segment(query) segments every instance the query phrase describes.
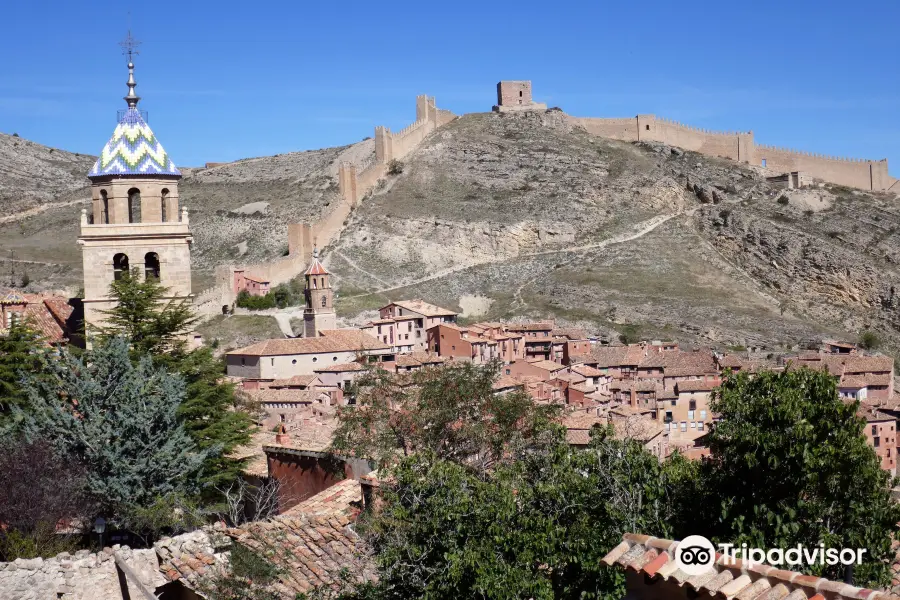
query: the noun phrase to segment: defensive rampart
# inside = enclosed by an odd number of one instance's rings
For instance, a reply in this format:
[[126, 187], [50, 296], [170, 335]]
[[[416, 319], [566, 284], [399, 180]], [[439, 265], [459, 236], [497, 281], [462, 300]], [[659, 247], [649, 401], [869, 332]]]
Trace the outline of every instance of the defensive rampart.
[[314, 246], [324, 247], [337, 238], [345, 223], [362, 198], [386, 176], [391, 161], [404, 159], [433, 131], [457, 118], [452, 112], [437, 108], [433, 97], [421, 95], [416, 98], [416, 121], [396, 133], [383, 126], [375, 127], [375, 156], [358, 163], [343, 162], [339, 165], [338, 176], [340, 199], [332, 210], [318, 221], [311, 224], [288, 224], [288, 256], [261, 264], [224, 265], [217, 268], [214, 286], [195, 295], [194, 306], [198, 313], [205, 315], [220, 314], [223, 308], [234, 303], [233, 270], [241, 268], [274, 286], [289, 281], [304, 271], [309, 264]]
[[697, 128], [649, 115], [638, 115], [632, 118], [599, 118], [579, 117], [573, 118], [590, 133], [600, 136], [627, 141], [656, 141], [712, 156], [716, 156], [765, 167], [779, 173], [784, 172], [803, 171], [815, 178], [828, 182], [872, 191], [898, 190], [897, 180], [889, 175], [887, 159], [875, 160], [836, 157], [756, 144], [752, 132], [720, 132]]

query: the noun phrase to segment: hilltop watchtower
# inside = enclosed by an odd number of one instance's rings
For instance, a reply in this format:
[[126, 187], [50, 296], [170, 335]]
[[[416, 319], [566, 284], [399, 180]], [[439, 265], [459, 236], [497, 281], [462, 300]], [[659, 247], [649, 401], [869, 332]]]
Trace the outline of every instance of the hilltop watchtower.
[[191, 297], [190, 248], [192, 241], [186, 209], [179, 209], [178, 183], [182, 175], [147, 124], [137, 106], [140, 99], [135, 92], [134, 65], [129, 54], [127, 108], [121, 115], [112, 136], [106, 144], [89, 173], [92, 199], [90, 215], [86, 209], [82, 210], [79, 243], [82, 247], [84, 275], [84, 316], [86, 324], [98, 326], [105, 318], [101, 311], [110, 309], [114, 304], [109, 295], [109, 285], [136, 267], [141, 278], [155, 278], [171, 292], [171, 299]]
[[532, 97], [532, 86], [531, 81], [500, 81], [497, 85], [497, 104], [493, 108], [494, 112], [522, 111], [533, 110], [544, 110], [548, 107], [543, 103], [534, 103]]

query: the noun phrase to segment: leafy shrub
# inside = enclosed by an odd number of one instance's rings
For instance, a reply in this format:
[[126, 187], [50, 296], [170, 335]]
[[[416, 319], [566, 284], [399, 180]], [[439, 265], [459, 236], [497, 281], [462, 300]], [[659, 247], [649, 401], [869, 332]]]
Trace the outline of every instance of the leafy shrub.
[[864, 330], [859, 337], [859, 345], [866, 350], [876, 350], [881, 344], [880, 337], [874, 332], [870, 330]]
[[392, 159], [389, 163], [387, 173], [390, 175], [398, 175], [403, 173], [404, 168], [404, 164], [400, 161], [396, 159]]
[[245, 308], [252, 310], [263, 310], [273, 308], [276, 306], [274, 296], [270, 293], [263, 296], [254, 296], [245, 290], [240, 292], [235, 303], [238, 307]]

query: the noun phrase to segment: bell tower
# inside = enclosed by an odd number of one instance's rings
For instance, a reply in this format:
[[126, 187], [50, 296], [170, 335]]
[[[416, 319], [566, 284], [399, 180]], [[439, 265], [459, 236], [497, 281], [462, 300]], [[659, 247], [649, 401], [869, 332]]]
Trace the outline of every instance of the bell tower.
[[305, 273], [306, 285], [305, 292], [306, 306], [304, 312], [304, 337], [318, 337], [322, 330], [336, 329], [336, 317], [333, 301], [333, 290], [331, 286], [329, 273], [319, 260], [318, 248], [314, 248], [312, 261], [310, 266]]
[[128, 92], [124, 99], [128, 107], [122, 112], [114, 131], [88, 175], [91, 182], [91, 209], [82, 209], [79, 242], [82, 247], [84, 274], [84, 317], [87, 325], [98, 325], [105, 319], [101, 311], [110, 309], [114, 304], [109, 295], [110, 284], [135, 268], [141, 278], [157, 278], [170, 292], [170, 299], [189, 298], [191, 293], [190, 248], [192, 241], [186, 208], [179, 208], [178, 184], [181, 174], [147, 124], [144, 115], [137, 107], [140, 99], [135, 92], [134, 64], [132, 58], [137, 44], [129, 34], [123, 45], [128, 55]]

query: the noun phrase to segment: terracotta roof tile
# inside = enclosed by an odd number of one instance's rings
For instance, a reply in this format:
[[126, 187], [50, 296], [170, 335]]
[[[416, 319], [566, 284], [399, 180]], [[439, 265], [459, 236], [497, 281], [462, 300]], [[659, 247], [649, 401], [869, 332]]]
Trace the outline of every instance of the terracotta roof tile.
[[247, 347], [228, 352], [227, 355], [262, 356], [306, 354], [337, 352], [351, 352], [363, 350], [387, 350], [392, 347], [381, 342], [371, 335], [356, 329], [345, 330], [323, 330], [320, 337], [308, 338], [272, 339], [257, 343]]
[[[409, 310], [427, 317], [446, 316], [456, 316], [456, 312], [425, 302], [420, 299], [395, 301], [392, 304], [407, 310]], [[389, 305], [381, 309], [389, 307]]]
[[716, 381], [688, 380], [676, 382], [676, 388], [679, 393], [704, 392], [712, 391], [720, 386], [722, 382]]
[[[616, 564], [624, 568], [634, 570], [651, 578], [659, 578], [689, 587], [701, 594], [705, 593], [716, 597], [740, 600], [817, 600], [864, 599], [893, 600], [896, 596], [857, 587], [841, 582], [812, 577], [762, 564], [747, 567], [738, 561], [733, 565], [725, 565], [723, 556], [717, 554], [718, 559], [710, 569], [703, 574], [689, 577], [678, 568], [674, 556], [678, 542], [663, 540], [632, 534], [625, 534], [622, 542], [601, 560], [608, 565]], [[659, 548], [667, 545], [668, 549], [664, 551]]]

